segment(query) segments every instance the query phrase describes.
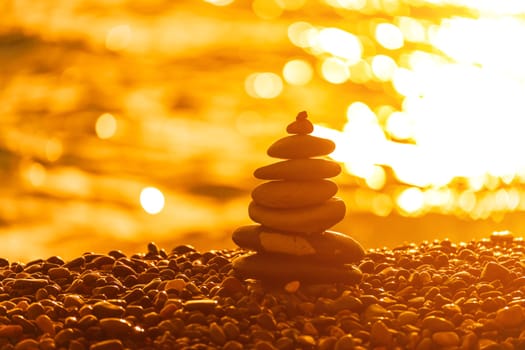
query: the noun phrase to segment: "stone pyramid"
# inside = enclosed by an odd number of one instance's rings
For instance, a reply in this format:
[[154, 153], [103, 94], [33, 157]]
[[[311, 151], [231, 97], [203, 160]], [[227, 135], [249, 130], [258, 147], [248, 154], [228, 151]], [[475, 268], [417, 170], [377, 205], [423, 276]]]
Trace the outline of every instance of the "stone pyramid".
[[331, 153], [335, 148], [335, 144], [330, 140], [311, 135], [314, 126], [308, 119], [307, 112], [300, 112], [294, 121], [286, 129], [290, 135], [279, 139], [270, 146], [267, 152], [269, 156], [284, 160], [256, 169], [254, 173], [255, 178], [268, 181], [258, 186], [251, 192], [252, 200], [248, 209], [250, 218], [257, 224], [240, 227], [233, 232], [232, 239], [238, 246], [253, 251], [234, 260], [233, 265], [234, 271], [243, 278], [280, 281], [291, 281], [296, 280], [313, 283], [333, 282], [356, 283], [361, 279], [361, 273], [353, 264], [364, 257], [364, 249], [356, 240], [345, 234], [328, 230], [345, 217], [346, 208], [342, 199], [334, 197], [338, 190], [336, 183], [327, 179], [338, 175], [341, 171], [339, 164], [324, 157]]

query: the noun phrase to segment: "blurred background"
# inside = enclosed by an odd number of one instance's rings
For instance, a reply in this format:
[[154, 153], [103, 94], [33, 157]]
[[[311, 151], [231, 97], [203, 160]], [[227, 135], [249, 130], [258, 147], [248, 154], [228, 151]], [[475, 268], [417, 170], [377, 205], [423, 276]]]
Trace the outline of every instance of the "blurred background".
[[483, 237], [496, 230], [510, 230], [519, 235], [525, 221], [525, 127], [525, 2], [518, 0], [249, 0], [54, 0], [7, 0], [0, 3], [0, 257], [25, 260], [58, 255], [68, 259], [88, 251], [103, 252], [118, 248], [129, 254], [142, 251], [150, 240], [167, 249], [188, 243], [199, 249], [234, 248], [229, 236], [237, 226], [251, 223], [247, 213], [251, 190], [260, 182], [252, 177], [253, 169], [277, 161], [266, 156], [266, 148], [281, 136], [299, 111], [306, 110], [315, 125], [315, 134], [335, 140], [337, 147], [331, 158], [341, 163], [345, 171], [335, 179], [348, 208], [346, 219], [334, 228], [357, 238], [367, 248], [398, 245], [406, 242], [449, 238], [458, 242]]

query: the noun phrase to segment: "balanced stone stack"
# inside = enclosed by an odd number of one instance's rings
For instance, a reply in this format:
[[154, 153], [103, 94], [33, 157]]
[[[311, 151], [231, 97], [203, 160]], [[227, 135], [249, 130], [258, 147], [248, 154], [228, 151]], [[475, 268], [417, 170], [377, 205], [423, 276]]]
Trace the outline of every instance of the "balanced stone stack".
[[346, 210], [343, 200], [334, 196], [339, 188], [335, 183], [327, 179], [338, 175], [341, 171], [339, 164], [324, 158], [335, 149], [335, 144], [330, 140], [310, 135], [313, 130], [313, 125], [307, 118], [306, 112], [300, 112], [294, 121], [286, 129], [290, 136], [283, 137], [271, 145], [267, 152], [269, 156], [284, 160], [257, 169], [254, 173], [255, 178], [270, 181], [257, 186], [252, 193], [252, 201], [249, 206], [249, 217], [258, 224], [243, 226], [234, 231], [232, 239], [239, 247], [254, 251], [233, 260], [233, 267], [236, 273], [242, 277], [278, 281], [302, 281], [312, 283], [337, 282], [348, 283], [357, 283], [361, 278], [361, 272], [352, 264], [363, 258], [364, 250], [358, 242], [349, 236], [329, 229], [344, 218]]

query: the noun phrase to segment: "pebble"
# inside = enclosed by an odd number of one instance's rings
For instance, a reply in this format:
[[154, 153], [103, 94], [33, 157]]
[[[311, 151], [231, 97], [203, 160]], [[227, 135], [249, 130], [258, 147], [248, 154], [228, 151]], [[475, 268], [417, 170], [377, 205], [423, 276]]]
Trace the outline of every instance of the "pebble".
[[124, 319], [120, 318], [108, 317], [109, 318], [104, 318], [99, 321], [100, 326], [107, 334], [121, 338], [130, 334], [132, 330], [132, 326], [130, 322]]
[[217, 324], [216, 322], [212, 322], [209, 327], [209, 335], [212, 341], [218, 345], [222, 345], [226, 343], [227, 338], [225, 333], [222, 327]]
[[363, 319], [367, 322], [373, 322], [377, 320], [385, 318], [390, 319], [394, 318], [393, 317], [393, 313], [389, 310], [382, 306], [374, 303], [367, 306], [365, 310], [363, 315]]
[[388, 347], [391, 345], [393, 337], [388, 328], [382, 320], [376, 320], [372, 325], [370, 332], [370, 341], [371, 345], [380, 345]]
[[455, 329], [455, 327], [453, 323], [446, 319], [441, 317], [433, 316], [426, 316], [422, 321], [422, 327], [434, 332], [443, 331], [451, 331]]
[[268, 330], [274, 330], [276, 327], [276, 322], [273, 316], [269, 313], [260, 313], [256, 318], [256, 322], [262, 327]]
[[295, 349], [294, 342], [291, 338], [283, 336], [282, 336], [275, 341], [275, 346], [280, 350], [293, 350]]
[[267, 341], [259, 341], [255, 343], [255, 350], [277, 350], [277, 348], [273, 346], [271, 342]]
[[126, 310], [121, 306], [113, 304], [107, 301], [101, 301], [94, 304], [92, 309], [93, 315], [100, 319], [104, 318], [115, 317], [119, 318], [123, 316]]
[[34, 291], [49, 284], [49, 282], [45, 279], [33, 278], [35, 279], [27, 278], [21, 278], [15, 280], [13, 286], [14, 289], [29, 289]]
[[237, 274], [242, 278], [254, 278], [264, 280], [271, 280], [285, 282], [296, 280], [307, 283], [341, 282], [351, 284], [357, 283], [361, 280], [362, 272], [352, 265], [342, 265], [322, 264], [314, 261], [301, 259], [285, 256], [274, 256], [266, 254], [250, 254], [236, 258], [233, 262], [233, 267]]
[[46, 333], [53, 337], [55, 336], [55, 331], [54, 324], [50, 317], [48, 315], [44, 314], [39, 316], [35, 319], [35, 323], [37, 326], [42, 332], [42, 333]]
[[117, 339], [108, 339], [110, 340], [105, 340], [97, 342], [90, 346], [89, 350], [122, 350], [125, 348], [124, 347], [121, 340]]
[[70, 277], [70, 270], [64, 267], [55, 267], [53, 268], [48, 269], [48, 273], [49, 277], [53, 280], [62, 279], [66, 279]]
[[280, 139], [275, 142], [268, 148], [267, 153], [270, 157], [286, 159], [290, 159], [307, 158], [323, 156], [330, 154], [335, 150], [335, 143], [330, 140], [310, 135], [294, 135], [290, 136], [287, 136]]
[[304, 180], [315, 180], [334, 177], [340, 174], [342, 170], [340, 165], [338, 163], [324, 159], [318, 158], [304, 158], [300, 159], [291, 159], [274, 163], [259, 168], [254, 171], [253, 177], [264, 180]]
[[295, 280], [287, 283], [284, 286], [284, 290], [289, 293], [295, 293], [299, 290], [301, 283], [300, 285], [300, 281]]
[[334, 231], [325, 231], [319, 234], [313, 235], [290, 234], [266, 228], [260, 225], [247, 225], [237, 228], [232, 235], [232, 240], [240, 247], [266, 253], [280, 253], [288, 255], [308, 257], [319, 261], [330, 262], [342, 262], [347, 263], [359, 261], [364, 257], [365, 253], [364, 249], [361, 244], [351, 237]]
[[356, 345], [354, 339], [350, 334], [347, 334], [340, 337], [335, 344], [334, 349], [335, 350], [354, 350]]
[[33, 339], [24, 339], [16, 344], [14, 348], [14, 350], [38, 350], [40, 349], [39, 342]]
[[342, 220], [346, 213], [346, 207], [343, 201], [338, 198], [332, 198], [318, 205], [302, 208], [297, 208], [285, 210], [274, 209], [261, 206], [252, 201], [248, 209], [249, 215], [252, 220], [265, 226], [277, 230], [293, 233], [302, 233], [307, 234], [323, 232], [336, 224]]
[[320, 204], [329, 199], [337, 193], [338, 189], [337, 185], [333, 181], [322, 179], [317, 180], [301, 181], [272, 181], [261, 184], [254, 189], [251, 194], [253, 200], [256, 204], [270, 208], [287, 209], [302, 207]]
[[237, 294], [238, 293], [242, 293], [245, 289], [243, 284], [239, 279], [234, 276], [228, 276], [221, 282], [220, 287], [220, 295], [229, 296], [233, 296]]
[[22, 326], [18, 325], [0, 325], [0, 337], [7, 338], [18, 338], [23, 334], [23, 330]]
[[397, 320], [400, 325], [413, 324], [417, 321], [418, 317], [418, 315], [416, 312], [412, 311], [403, 311], [397, 316]]
[[450, 347], [459, 345], [460, 341], [460, 339], [457, 333], [453, 331], [437, 331], [432, 334], [432, 341], [436, 344], [443, 347]]
[[201, 299], [197, 300], [190, 300], [186, 301], [183, 305], [185, 310], [190, 311], [194, 311], [211, 312], [217, 306], [218, 302], [217, 300], [209, 299]]
[[[240, 350], [244, 349], [244, 348], [243, 344], [235, 340], [228, 340], [230, 341], [226, 342], [222, 349], [225, 350]], [[91, 348], [90, 350], [92, 350]]]
[[523, 323], [525, 319], [523, 307], [519, 305], [513, 305], [511, 306], [506, 306], [498, 310], [497, 310], [495, 318], [496, 322], [503, 328], [511, 328], [519, 326]]
[[307, 118], [307, 113], [304, 111], [298, 113], [296, 120], [287, 126], [286, 131], [290, 134], [310, 134], [314, 129], [313, 125]]
[[223, 330], [228, 339], [236, 339], [239, 337], [240, 333], [239, 327], [233, 322], [228, 321], [223, 324]]
[[164, 287], [164, 290], [168, 291], [172, 289], [173, 290], [175, 290], [179, 292], [183, 291], [187, 284], [185, 280], [181, 278], [178, 278], [174, 279], [167, 281]]
[[483, 280], [492, 281], [499, 280], [503, 282], [507, 282], [510, 277], [510, 271], [506, 267], [495, 262], [490, 262], [486, 263], [481, 273], [481, 279]]

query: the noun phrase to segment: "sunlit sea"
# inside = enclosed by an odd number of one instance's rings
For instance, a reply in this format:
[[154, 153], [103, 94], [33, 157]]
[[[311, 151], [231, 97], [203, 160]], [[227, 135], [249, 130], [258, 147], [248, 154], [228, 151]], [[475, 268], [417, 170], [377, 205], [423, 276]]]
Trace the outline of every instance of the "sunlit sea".
[[[285, 128], [301, 110], [306, 110], [319, 135], [335, 135], [343, 173], [334, 179], [348, 208], [346, 218], [333, 229], [352, 235], [369, 248], [435, 239], [465, 241], [486, 236], [494, 230], [511, 230], [519, 234], [523, 226], [525, 167], [522, 159], [507, 157], [521, 147], [518, 117], [524, 108], [525, 70], [519, 63], [524, 54], [490, 36], [525, 33], [522, 6], [494, 9], [447, 1], [270, 1], [58, 0], [9, 0], [0, 3], [0, 256], [15, 260], [28, 260], [55, 255], [68, 259], [88, 251], [103, 252], [118, 248], [127, 253], [141, 252], [150, 240], [169, 250], [179, 244], [190, 244], [199, 249], [234, 248], [229, 236], [237, 226], [251, 223], [247, 211], [251, 190], [261, 182], [251, 175], [256, 168], [276, 161], [265, 154], [269, 145], [286, 134]], [[500, 46], [485, 50], [473, 39]], [[462, 41], [470, 44], [469, 55], [460, 50]], [[472, 84], [456, 85], [454, 79]]]

